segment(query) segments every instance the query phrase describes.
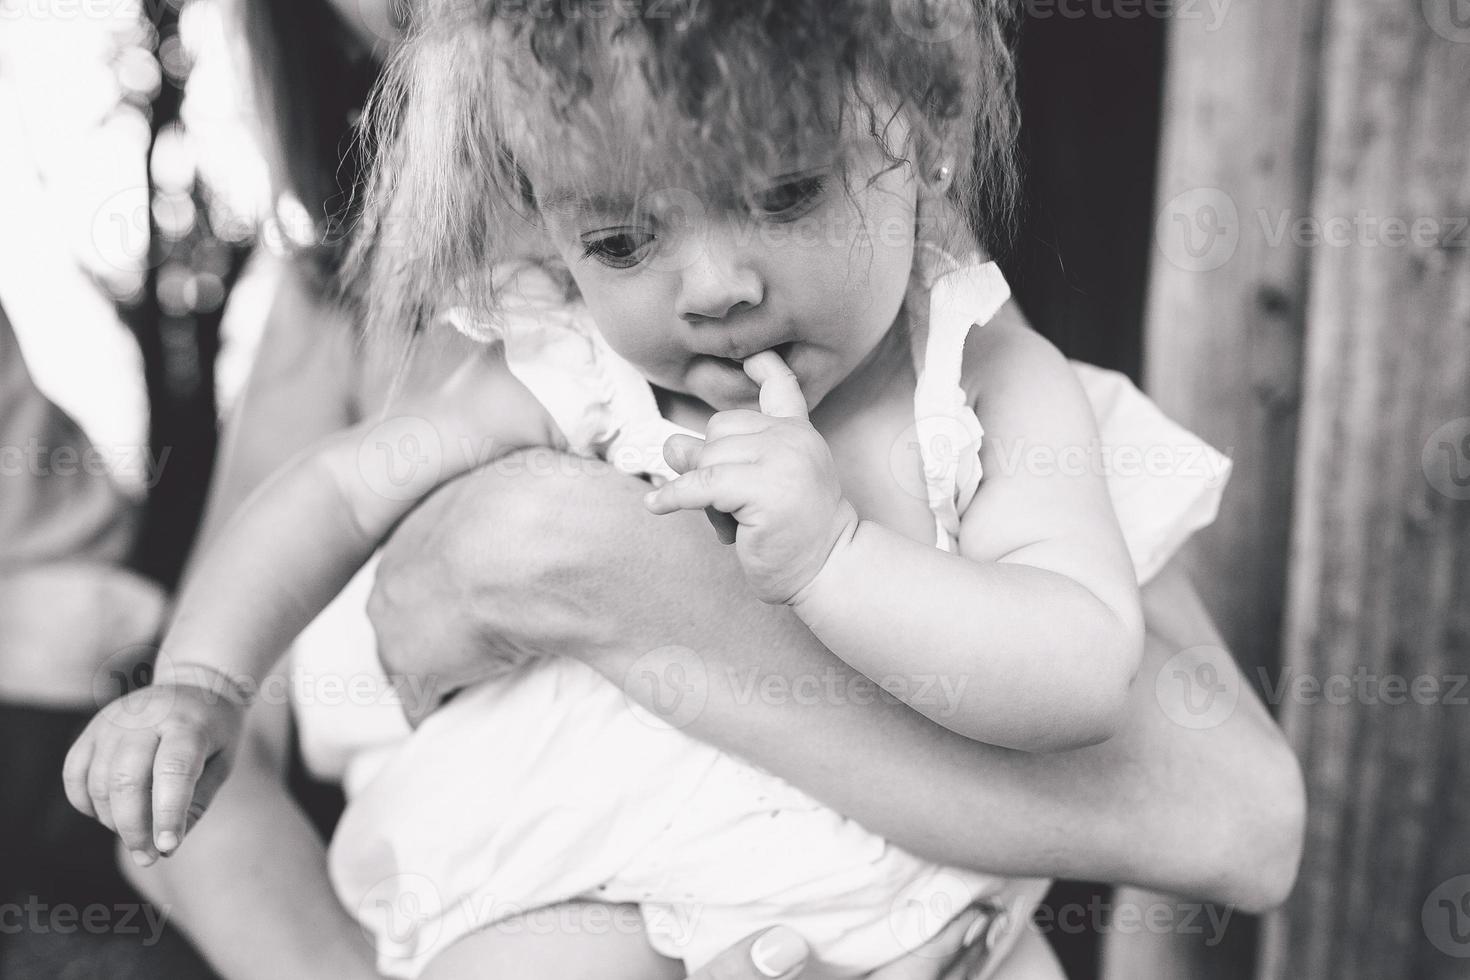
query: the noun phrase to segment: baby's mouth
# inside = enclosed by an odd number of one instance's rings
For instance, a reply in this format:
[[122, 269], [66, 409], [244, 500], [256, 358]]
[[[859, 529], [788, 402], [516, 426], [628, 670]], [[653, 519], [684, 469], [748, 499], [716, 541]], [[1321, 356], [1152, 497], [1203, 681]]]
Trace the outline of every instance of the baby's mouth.
[[716, 360], [732, 365], [737, 369], [743, 369], [744, 361], [768, 349], [775, 353], [789, 366], [791, 353], [795, 346], [795, 341], [778, 344], [760, 351], [755, 351], [743, 358], [716, 357]]
[[796, 343], [794, 342], [785, 342], [770, 349], [780, 356], [783, 361], [789, 363], [791, 353]]

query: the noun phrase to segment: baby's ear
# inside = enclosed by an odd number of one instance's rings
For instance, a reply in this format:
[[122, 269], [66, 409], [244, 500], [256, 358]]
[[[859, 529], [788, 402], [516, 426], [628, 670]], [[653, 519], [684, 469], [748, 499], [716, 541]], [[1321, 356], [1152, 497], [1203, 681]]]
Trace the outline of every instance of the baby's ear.
[[968, 220], [949, 193], [921, 189], [917, 202], [916, 244], [933, 246], [952, 256], [958, 257], [982, 252], [977, 237]]

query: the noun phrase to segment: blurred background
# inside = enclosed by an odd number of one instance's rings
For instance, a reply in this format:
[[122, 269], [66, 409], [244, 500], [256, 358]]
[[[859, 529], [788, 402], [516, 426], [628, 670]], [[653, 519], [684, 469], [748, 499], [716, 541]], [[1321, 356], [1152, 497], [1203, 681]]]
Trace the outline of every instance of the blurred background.
[[[1461, 0], [1174, 0], [1031, 0], [1019, 38], [1029, 208], [1005, 267], [1031, 320], [1070, 355], [1130, 373], [1171, 414], [1235, 459], [1225, 510], [1190, 553], [1197, 581], [1247, 677], [1281, 720], [1307, 771], [1311, 811], [1303, 875], [1289, 904], [1262, 924], [1237, 914], [1224, 929], [1124, 928], [1114, 911], [1170, 901], [1081, 883], [1060, 883], [1052, 907], [1092, 910], [1051, 934], [1073, 977], [1466, 977], [1470, 954], [1470, 470], [1470, 8]], [[25, 377], [70, 419], [51, 444], [71, 438], [94, 447], [70, 498], [70, 539], [40, 536], [45, 504], [19, 502], [26, 447], [13, 389], [0, 388], [5, 457], [0, 465], [0, 806], [0, 909], [0, 977], [210, 976], [176, 932], [152, 928], [113, 867], [108, 837], [69, 809], [58, 789], [61, 756], [91, 709], [134, 681], [198, 525], [220, 426], [245, 383], [285, 252], [322, 234], [322, 202], [274, 192], [235, 22], [219, 0], [0, 0], [0, 304], [15, 336], [0, 342], [0, 384]], [[299, 83], [362, 92], [362, 58], [335, 53]], [[51, 910], [107, 907], [99, 929], [56, 929]], [[294, 0], [303, 22], [331, 22], [326, 0]], [[123, 612], [101, 622], [86, 611], [102, 592]], [[322, 152], [346, 153], [340, 125]], [[325, 792], [298, 779], [308, 800]]]

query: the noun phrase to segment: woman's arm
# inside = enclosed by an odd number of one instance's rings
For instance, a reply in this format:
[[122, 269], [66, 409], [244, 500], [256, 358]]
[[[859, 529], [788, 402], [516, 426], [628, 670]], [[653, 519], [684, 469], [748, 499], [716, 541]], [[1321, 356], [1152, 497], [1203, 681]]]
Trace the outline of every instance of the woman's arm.
[[[459, 651], [466, 680], [485, 656], [570, 654], [580, 657], [653, 710], [678, 702], [686, 708], [677, 718], [689, 733], [753, 761], [912, 851], [938, 860], [1006, 874], [1087, 878], [1131, 883], [1261, 910], [1282, 901], [1292, 882], [1300, 848], [1303, 796], [1297, 764], [1270, 719], [1242, 684], [1236, 710], [1213, 729], [1190, 730], [1169, 720], [1183, 698], [1177, 685], [1163, 685], [1165, 704], [1156, 699], [1154, 678], [1175, 653], [1202, 645], [1224, 646], [1181, 571], [1171, 568], [1144, 591], [1149, 638], [1123, 730], [1106, 744], [1049, 756], [1035, 756], [976, 743], [943, 729], [878, 690], [823, 647], [786, 607], [768, 606], [751, 596], [732, 550], [719, 546], [702, 516], [688, 513], [655, 518], [641, 506], [646, 484], [593, 465], [559, 466], [542, 450], [513, 457], [523, 465], [476, 472], [444, 488], [406, 519], [385, 550], [370, 611], [389, 670], [430, 660], [449, 669]], [[667, 679], [667, 691], [645, 681]], [[445, 609], [459, 614], [446, 626]]]

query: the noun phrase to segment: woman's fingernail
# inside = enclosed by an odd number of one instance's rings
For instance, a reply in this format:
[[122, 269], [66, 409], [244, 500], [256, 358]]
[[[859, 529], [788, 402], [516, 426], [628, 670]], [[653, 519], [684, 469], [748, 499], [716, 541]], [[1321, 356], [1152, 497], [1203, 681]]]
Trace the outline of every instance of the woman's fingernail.
[[991, 916], [987, 911], [976, 912], [973, 919], [967, 927], [961, 941], [961, 947], [967, 949], [983, 936], [991, 921]]
[[160, 851], [169, 852], [178, 847], [179, 841], [177, 834], [170, 831], [166, 831], [159, 834], [156, 842]]
[[652, 508], [657, 497], [658, 491], [654, 490], [645, 494], [643, 498], [643, 502], [646, 508]]
[[141, 850], [132, 850], [130, 853], [133, 862], [140, 867], [148, 867], [154, 862], [154, 858], [146, 852]]
[[1011, 918], [1009, 910], [1003, 905], [987, 902], [967, 926], [961, 943], [962, 949], [969, 949], [981, 944], [988, 952], [1010, 928]]
[[775, 926], [759, 937], [751, 947], [751, 962], [762, 975], [771, 978], [780, 977], [804, 962], [809, 954], [808, 946], [799, 934], [786, 926]]

